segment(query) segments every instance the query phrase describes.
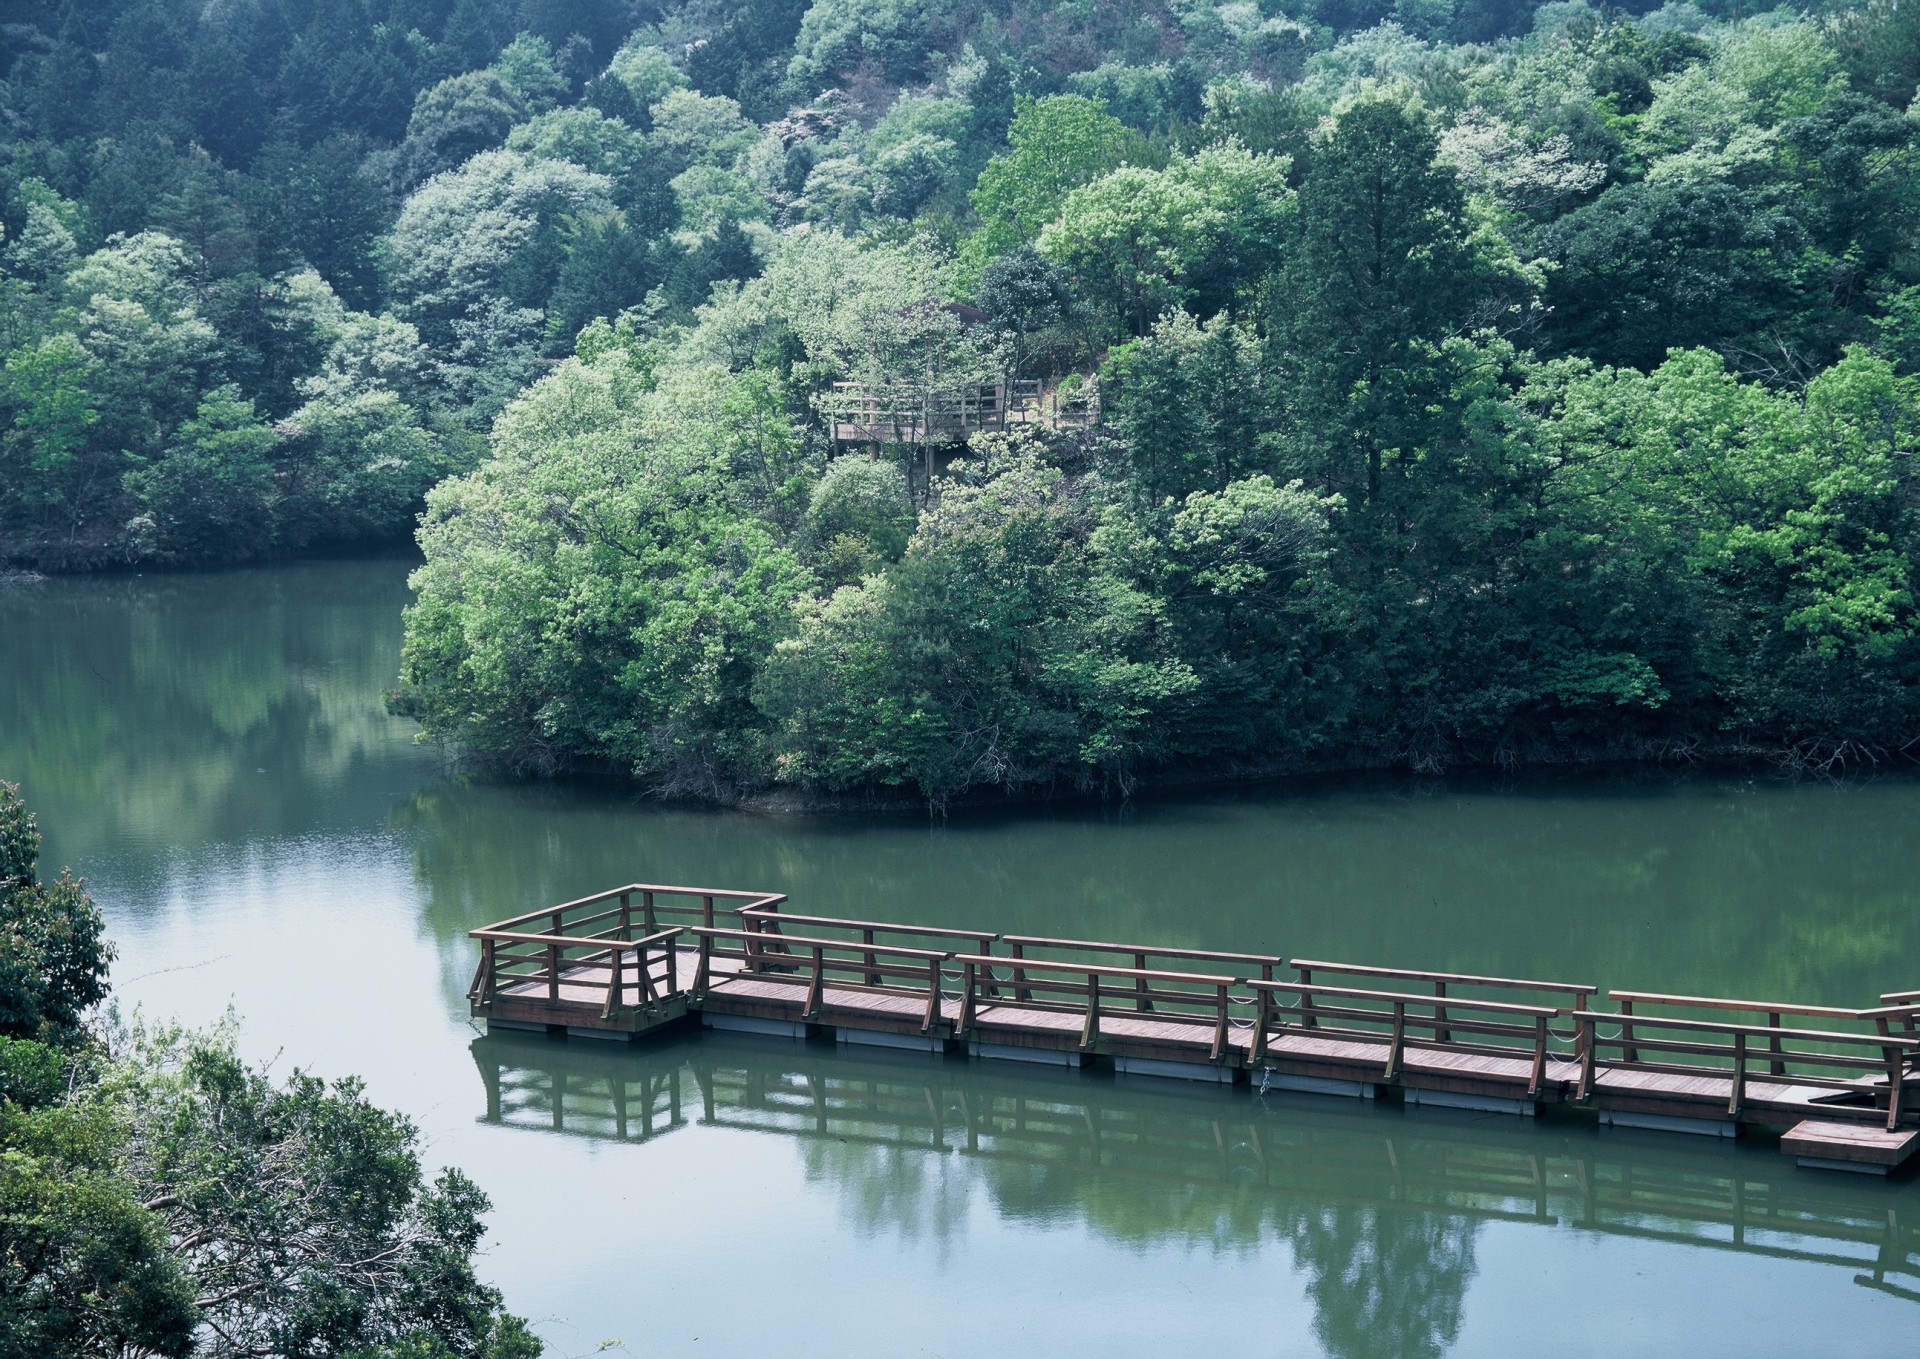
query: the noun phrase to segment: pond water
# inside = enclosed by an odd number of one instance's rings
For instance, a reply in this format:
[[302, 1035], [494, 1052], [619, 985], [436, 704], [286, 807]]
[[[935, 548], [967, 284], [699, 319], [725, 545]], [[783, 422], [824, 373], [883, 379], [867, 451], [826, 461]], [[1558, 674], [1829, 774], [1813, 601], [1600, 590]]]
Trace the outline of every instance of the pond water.
[[1485, 782], [1391, 781], [951, 819], [769, 818], [660, 807], [613, 788], [507, 786], [462, 780], [381, 706], [397, 670], [405, 561], [318, 562], [214, 575], [58, 580], [0, 586], [0, 778], [20, 781], [46, 832], [45, 867], [85, 873], [121, 947], [114, 982], [124, 1004], [201, 1023], [237, 1009], [249, 1053], [330, 1076], [353, 1073], [421, 1126], [431, 1161], [464, 1166], [495, 1199], [485, 1271], [563, 1356], [618, 1338], [634, 1353], [897, 1355], [1042, 1354], [1507, 1355], [1545, 1342], [1561, 1355], [1640, 1353], [1909, 1354], [1920, 1318], [1920, 1187], [1802, 1171], [1770, 1147], [1236, 1092], [713, 1035], [612, 1048], [476, 1032], [464, 1012], [472, 926], [636, 878], [788, 892], [796, 910], [1844, 1005], [1920, 983], [1919, 782], [1893, 776], [1839, 785], [1720, 778]]

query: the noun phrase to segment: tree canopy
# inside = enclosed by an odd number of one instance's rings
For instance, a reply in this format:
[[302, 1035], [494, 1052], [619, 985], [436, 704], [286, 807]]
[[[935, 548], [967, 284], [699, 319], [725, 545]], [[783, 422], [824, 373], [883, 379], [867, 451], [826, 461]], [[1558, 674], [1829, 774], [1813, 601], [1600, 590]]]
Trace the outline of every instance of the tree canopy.
[[[1875, 0], [1755, 16], [1715, 2], [1623, 11], [1570, 3], [987, 6], [964, 0], [673, 3], [363, 0], [328, 6], [81, 0], [21, 18], [0, 102], [0, 555], [39, 568], [227, 561], [418, 531], [425, 552], [398, 705], [477, 755], [528, 771], [610, 764], [669, 790], [724, 797], [783, 780], [818, 790], [909, 788], [937, 801], [989, 789], [1114, 786], [1166, 769], [1771, 752], [1787, 760], [1878, 757], [1915, 739], [1913, 384], [1920, 369], [1920, 162], [1910, 8]], [[1003, 383], [1038, 384], [1046, 422], [969, 449], [836, 441], [856, 407], [901, 418]]]

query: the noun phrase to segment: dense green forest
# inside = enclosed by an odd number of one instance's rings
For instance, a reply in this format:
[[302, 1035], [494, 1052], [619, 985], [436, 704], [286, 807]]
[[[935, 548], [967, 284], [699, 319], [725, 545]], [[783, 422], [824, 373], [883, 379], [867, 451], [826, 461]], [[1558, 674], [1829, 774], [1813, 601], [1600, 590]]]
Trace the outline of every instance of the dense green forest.
[[[1913, 594], [1920, 327], [1920, 10], [1888, 1], [1758, 14], [1678, 2], [1650, 12], [1491, 0], [1261, 0], [1038, 4], [936, 0], [644, 4], [615, 0], [78, 0], [5, 6], [0, 550], [41, 569], [219, 561], [405, 533], [427, 504], [399, 706], [433, 734], [515, 770], [618, 767], [671, 794], [909, 789], [937, 804], [975, 789], [1125, 788], [1161, 771], [1764, 753], [1819, 763], [1897, 758], [1920, 736], [1920, 651]], [[963, 450], [833, 440], [848, 383], [902, 407], [1010, 378], [1100, 418], [978, 436]]]

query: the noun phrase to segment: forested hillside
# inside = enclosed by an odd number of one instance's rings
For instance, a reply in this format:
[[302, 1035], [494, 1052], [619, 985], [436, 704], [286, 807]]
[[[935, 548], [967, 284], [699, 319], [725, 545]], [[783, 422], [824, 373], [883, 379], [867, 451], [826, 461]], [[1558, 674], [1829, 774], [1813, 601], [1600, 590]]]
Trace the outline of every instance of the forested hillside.
[[[1, 533], [7, 558], [45, 568], [208, 562], [404, 533], [427, 503], [400, 707], [474, 753], [524, 771], [611, 764], [667, 791], [725, 798], [776, 782], [817, 790], [909, 788], [937, 803], [977, 788], [1126, 787], [1151, 771], [1767, 752], [1812, 761], [1896, 758], [1920, 733], [1913, 574], [1920, 339], [1920, 9], [1888, 0], [1815, 12], [1430, 0], [1016, 4], [942, 0], [639, 4], [619, 0], [100, 0], [6, 7]], [[964, 451], [831, 437], [855, 399], [921, 406], [1014, 379], [1084, 416], [976, 437]]]

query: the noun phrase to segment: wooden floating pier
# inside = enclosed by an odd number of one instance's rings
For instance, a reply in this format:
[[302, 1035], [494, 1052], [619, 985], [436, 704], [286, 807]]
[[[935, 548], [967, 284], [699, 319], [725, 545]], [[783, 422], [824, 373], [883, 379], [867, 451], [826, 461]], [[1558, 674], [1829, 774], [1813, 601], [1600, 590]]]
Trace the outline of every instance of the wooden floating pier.
[[1752, 1127], [1781, 1133], [1780, 1147], [1808, 1167], [1886, 1174], [1920, 1150], [1920, 1113], [1904, 1087], [1920, 1073], [1920, 991], [1891, 993], [1860, 1009], [1612, 990], [1603, 1009], [1598, 986], [792, 914], [783, 895], [635, 883], [472, 931], [482, 950], [469, 992], [472, 1013], [490, 1026], [623, 1041], [696, 1020], [710, 1027], [1061, 1066], [1109, 1063], [1118, 1073], [1371, 1099], [1392, 1092], [1412, 1104], [1529, 1116], [1550, 1105], [1591, 1114], [1608, 1125], [1733, 1137]]

